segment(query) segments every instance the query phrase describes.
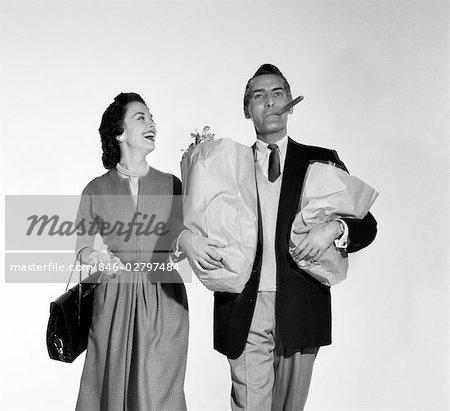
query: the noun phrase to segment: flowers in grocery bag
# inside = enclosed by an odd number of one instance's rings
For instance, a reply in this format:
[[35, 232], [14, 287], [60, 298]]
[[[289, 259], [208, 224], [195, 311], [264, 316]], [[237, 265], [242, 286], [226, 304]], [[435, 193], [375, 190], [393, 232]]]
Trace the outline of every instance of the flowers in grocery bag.
[[214, 140], [214, 135], [209, 132], [209, 127], [205, 127], [201, 136], [198, 132], [192, 135], [196, 140], [184, 154], [180, 164], [183, 184], [183, 205], [184, 225], [192, 231], [225, 244], [225, 248], [217, 248], [217, 252], [222, 258], [223, 268], [208, 271], [206, 274], [192, 267], [198, 278], [209, 290], [240, 293], [243, 289], [250, 276], [256, 252], [257, 240], [257, 197], [253, 154], [252, 149], [227, 138]]
[[[337, 167], [332, 163], [325, 163], [317, 161], [309, 165], [300, 199], [300, 206], [291, 228], [290, 247], [291, 256], [297, 245], [307, 236], [306, 235], [293, 233], [304, 227], [316, 224], [328, 222], [341, 217], [361, 219], [365, 217], [378, 195], [374, 189], [356, 177]], [[300, 261], [296, 264], [303, 270], [325, 285], [330, 286], [340, 283], [346, 278], [348, 267], [348, 260], [347, 255], [342, 253], [332, 244], [317, 262], [313, 263], [305, 260]]]

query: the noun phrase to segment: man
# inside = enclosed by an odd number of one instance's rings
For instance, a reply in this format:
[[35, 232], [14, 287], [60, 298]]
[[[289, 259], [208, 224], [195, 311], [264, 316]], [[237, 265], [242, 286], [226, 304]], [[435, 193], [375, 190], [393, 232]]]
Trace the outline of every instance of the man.
[[[244, 115], [253, 121], [257, 139], [254, 146], [255, 164], [259, 202], [259, 230], [257, 251], [251, 277], [241, 294], [215, 292], [214, 319], [214, 348], [227, 356], [230, 364], [232, 381], [231, 405], [233, 410], [262, 411], [301, 410], [305, 406], [314, 361], [319, 347], [331, 344], [331, 304], [329, 287], [321, 284], [299, 268], [289, 253], [289, 241], [291, 226], [296, 214], [300, 195], [307, 168], [312, 160], [330, 161], [343, 166], [335, 151], [300, 144], [287, 137], [287, 119], [292, 110], [280, 115], [276, 113], [292, 99], [289, 83], [277, 67], [264, 63], [247, 83], [244, 99]], [[303, 230], [308, 234], [295, 251], [295, 260], [318, 260], [327, 248], [336, 241], [349, 252], [354, 252], [370, 244], [376, 236], [376, 222], [370, 212], [363, 220], [343, 219], [322, 224]]]

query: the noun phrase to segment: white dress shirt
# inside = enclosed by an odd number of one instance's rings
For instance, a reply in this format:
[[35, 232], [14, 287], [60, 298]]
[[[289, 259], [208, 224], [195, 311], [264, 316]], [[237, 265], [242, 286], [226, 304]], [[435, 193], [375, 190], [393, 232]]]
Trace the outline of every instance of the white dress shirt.
[[[257, 139], [256, 144], [255, 157], [258, 162], [265, 177], [268, 178], [269, 157], [271, 152], [272, 151], [268, 148], [268, 144]], [[278, 152], [280, 156], [280, 172], [282, 177], [286, 157], [288, 138], [287, 134], [280, 140], [275, 143], [278, 147]]]

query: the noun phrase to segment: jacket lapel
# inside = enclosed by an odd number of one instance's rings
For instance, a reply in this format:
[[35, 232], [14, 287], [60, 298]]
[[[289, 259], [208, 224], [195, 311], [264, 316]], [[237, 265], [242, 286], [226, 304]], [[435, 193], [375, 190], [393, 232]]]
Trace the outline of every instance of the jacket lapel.
[[281, 226], [285, 226], [287, 219], [290, 228], [292, 222], [295, 217], [304, 180], [309, 163], [309, 159], [306, 152], [306, 147], [295, 142], [289, 137], [284, 168], [278, 209], [276, 237], [279, 238]]

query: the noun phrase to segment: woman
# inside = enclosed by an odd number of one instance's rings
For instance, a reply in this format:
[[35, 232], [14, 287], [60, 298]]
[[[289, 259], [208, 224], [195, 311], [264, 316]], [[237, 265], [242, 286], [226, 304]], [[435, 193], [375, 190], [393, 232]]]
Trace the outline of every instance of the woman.
[[[99, 130], [103, 149], [102, 162], [108, 172], [90, 182], [84, 189], [76, 224], [83, 221], [85, 229], [78, 238], [77, 251], [82, 250], [80, 260], [104, 271], [95, 292], [92, 322], [76, 410], [186, 410], [183, 388], [186, 364], [188, 336], [188, 312], [185, 288], [177, 272], [168, 269], [169, 251], [177, 241], [185, 250], [191, 263], [199, 264], [206, 268], [222, 266], [213, 248], [219, 244], [186, 231], [181, 221], [181, 183], [176, 177], [149, 167], [145, 157], [155, 149], [156, 127], [151, 113], [141, 97], [134, 93], [120, 93], [104, 113]], [[100, 234], [108, 250], [101, 252], [93, 248], [95, 232]], [[164, 270], [154, 271], [155, 263], [164, 263]], [[155, 217], [149, 229], [150, 215]]]

